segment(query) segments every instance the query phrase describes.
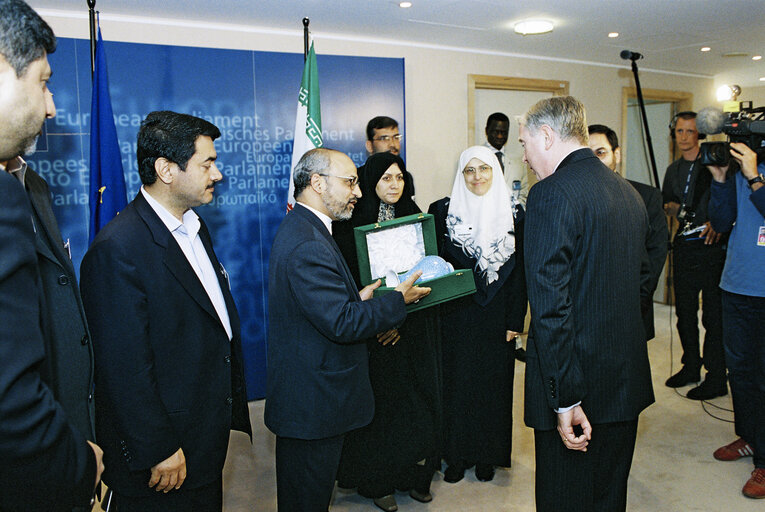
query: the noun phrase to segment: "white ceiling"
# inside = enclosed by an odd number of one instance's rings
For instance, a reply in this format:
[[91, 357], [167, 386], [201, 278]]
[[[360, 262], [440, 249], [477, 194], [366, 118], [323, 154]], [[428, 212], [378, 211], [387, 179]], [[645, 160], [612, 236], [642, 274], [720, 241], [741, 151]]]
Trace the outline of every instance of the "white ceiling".
[[[712, 77], [746, 87], [765, 86], [765, 60], [751, 61], [752, 55], [765, 55], [765, 0], [540, 0], [536, 2], [505, 0], [412, 0], [414, 7], [403, 9], [393, 0], [96, 0], [102, 17], [146, 17], [206, 23], [247, 25], [256, 29], [301, 31], [303, 17], [309, 17], [313, 37], [340, 37], [464, 48], [507, 54], [518, 54], [617, 65], [629, 65], [618, 56], [621, 50], [630, 49], [646, 56], [638, 64], [640, 69], [672, 71]], [[554, 20], [556, 27], [552, 34], [523, 37], [512, 32], [514, 22], [531, 17]], [[47, 11], [78, 13], [88, 12], [86, 0], [27, 0], [33, 7]], [[618, 39], [608, 39], [607, 34], [612, 31], [620, 32]], [[744, 53], [742, 57], [724, 57], [729, 52]], [[711, 46], [711, 52], [700, 53], [701, 46]]]

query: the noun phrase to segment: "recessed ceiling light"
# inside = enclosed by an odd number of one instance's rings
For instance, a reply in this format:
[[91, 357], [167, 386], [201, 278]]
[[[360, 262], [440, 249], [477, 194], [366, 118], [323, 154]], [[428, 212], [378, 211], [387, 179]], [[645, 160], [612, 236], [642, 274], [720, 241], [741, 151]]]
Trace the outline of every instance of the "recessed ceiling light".
[[619, 33], [617, 32], [610, 32], [608, 35], [609, 38], [617, 38], [619, 35]]
[[703, 47], [699, 50], [703, 52], [707, 52], [711, 51], [711, 48], [710, 47]]
[[412, 2], [408, 1], [402, 1], [399, 3], [399, 7], [402, 8], [409, 8], [413, 6]]
[[765, 82], [765, 76], [761, 77], [760, 76], [759, 81], [761, 81]]
[[753, 60], [757, 61], [762, 59], [762, 56], [760, 55], [755, 55], [752, 57], [752, 61]]
[[514, 25], [514, 31], [519, 34], [524, 35], [530, 35], [547, 33], [553, 31], [554, 25], [550, 20], [529, 19], [531, 20], [524, 20], [519, 22]]

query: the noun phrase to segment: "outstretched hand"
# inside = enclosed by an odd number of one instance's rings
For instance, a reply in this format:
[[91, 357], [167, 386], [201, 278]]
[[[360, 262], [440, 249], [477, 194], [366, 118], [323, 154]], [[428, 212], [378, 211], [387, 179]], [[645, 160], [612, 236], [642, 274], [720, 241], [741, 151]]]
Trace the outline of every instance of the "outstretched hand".
[[427, 287], [419, 287], [414, 285], [415, 281], [422, 275], [422, 271], [416, 271], [407, 279], [396, 287], [395, 290], [401, 292], [404, 298], [405, 304], [410, 304], [418, 301], [429, 294], [432, 288]]

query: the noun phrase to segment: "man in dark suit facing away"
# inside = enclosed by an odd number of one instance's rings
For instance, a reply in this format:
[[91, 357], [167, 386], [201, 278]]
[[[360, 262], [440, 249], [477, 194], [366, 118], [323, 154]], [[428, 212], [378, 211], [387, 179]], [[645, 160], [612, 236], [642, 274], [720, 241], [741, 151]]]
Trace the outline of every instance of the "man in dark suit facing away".
[[397, 336], [396, 331], [386, 332], [402, 323], [406, 316], [405, 304], [416, 301], [430, 292], [430, 288], [412, 287], [422, 272], [416, 273], [388, 294], [372, 299], [372, 293], [380, 281], [358, 291], [351, 273], [331, 235], [332, 220], [350, 220], [355, 203], [361, 195], [355, 166], [348, 155], [324, 148], [307, 151], [294, 169], [295, 208], [282, 221], [272, 246], [269, 267], [269, 314], [267, 396], [264, 423], [276, 436], [277, 501], [279, 512], [326, 512], [330, 503], [345, 433], [369, 424], [374, 414], [374, 400], [369, 378], [367, 349], [364, 339], [384, 332], [381, 342], [386, 342], [386, 336]]
[[540, 180], [530, 191], [527, 204], [525, 260], [532, 321], [529, 342], [525, 387], [525, 423], [535, 429], [536, 471], [536, 499], [538, 511], [617, 511], [626, 509], [627, 480], [634, 451], [638, 414], [654, 400], [640, 301], [648, 286], [649, 272], [645, 247], [649, 220], [639, 195], [625, 180], [602, 164], [587, 146], [588, 137], [584, 106], [571, 96], [545, 99], [532, 106], [520, 123], [520, 141], [524, 148], [524, 159]]
[[91, 325], [96, 363], [96, 432], [104, 447], [107, 468], [103, 478], [113, 493], [110, 511], [125, 512], [214, 511], [222, 509], [222, 473], [231, 429], [251, 433], [245, 389], [239, 319], [229, 288], [228, 275], [216, 257], [206, 225], [191, 208], [212, 202], [215, 184], [223, 178], [216, 165], [215, 139], [221, 135], [217, 127], [205, 120], [185, 114], [165, 111], [150, 113], [141, 124], [137, 144], [138, 169], [143, 185], [133, 201], [99, 232], [85, 256], [81, 268], [82, 296]]
[[[653, 339], [655, 335], [653, 304], [653, 295], [657, 287], [667, 256], [669, 235], [667, 225], [667, 219], [663, 209], [663, 203], [660, 189], [632, 180], [627, 180], [639, 194], [646, 208], [649, 218], [649, 234], [646, 240], [646, 250], [648, 254], [650, 265], [650, 277], [647, 294], [641, 297], [642, 316], [647, 340]], [[616, 173], [621, 161], [621, 151], [616, 132], [607, 126], [599, 124], [593, 124], [588, 126], [589, 138], [589, 146], [597, 157], [610, 169]]]
[[[74, 331], [86, 333], [70, 262], [59, 237], [44, 238], [52, 227], [58, 232], [47, 197], [43, 198], [48, 210], [40, 211], [35, 192], [39, 177], [25, 173], [27, 167], [20, 155], [32, 152], [45, 119], [55, 117], [55, 106], [47, 84], [52, 73], [46, 56], [56, 50], [56, 39], [51, 28], [22, 0], [0, 0], [0, 195], [3, 199], [0, 217], [0, 511], [70, 511], [75, 507], [88, 507], [103, 468], [101, 449], [85, 439], [93, 439], [89, 403], [91, 367], [88, 348], [72, 337]], [[58, 289], [51, 288], [50, 272], [55, 258], [58, 268], [56, 276], [62, 278]], [[29, 197], [24, 192], [25, 180], [29, 189]], [[34, 211], [30, 207], [29, 198], [33, 201]]]

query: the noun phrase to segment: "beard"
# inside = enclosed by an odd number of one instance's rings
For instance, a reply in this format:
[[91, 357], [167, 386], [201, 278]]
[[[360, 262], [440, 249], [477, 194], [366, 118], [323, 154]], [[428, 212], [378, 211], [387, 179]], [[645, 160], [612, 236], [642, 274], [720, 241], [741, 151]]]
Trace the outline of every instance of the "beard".
[[25, 146], [21, 154], [24, 156], [28, 156], [32, 155], [36, 152], [38, 139], [39, 141], [40, 134], [36, 135], [31, 141], [25, 141]]
[[353, 210], [351, 201], [344, 202], [334, 198], [332, 194], [332, 189], [331, 187], [327, 189], [327, 193], [322, 195], [322, 201], [324, 205], [330, 213], [332, 218], [335, 220], [342, 221], [351, 219]]

